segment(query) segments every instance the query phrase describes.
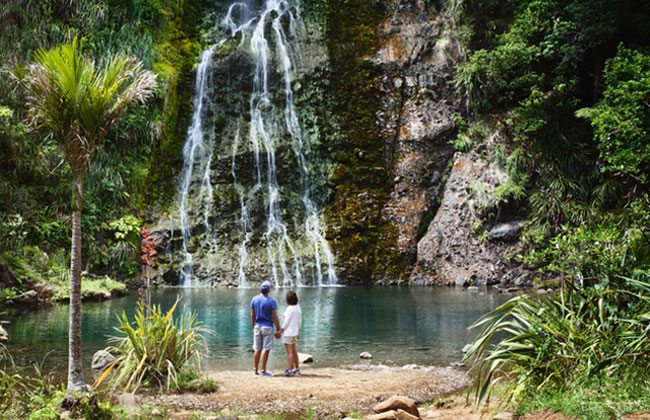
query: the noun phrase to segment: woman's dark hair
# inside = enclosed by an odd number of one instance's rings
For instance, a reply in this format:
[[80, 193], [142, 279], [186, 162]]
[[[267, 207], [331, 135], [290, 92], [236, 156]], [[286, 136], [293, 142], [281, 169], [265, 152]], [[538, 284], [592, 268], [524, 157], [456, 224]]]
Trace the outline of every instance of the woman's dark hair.
[[298, 304], [298, 298], [295, 292], [291, 290], [286, 293], [286, 300], [287, 304], [292, 305], [294, 305]]

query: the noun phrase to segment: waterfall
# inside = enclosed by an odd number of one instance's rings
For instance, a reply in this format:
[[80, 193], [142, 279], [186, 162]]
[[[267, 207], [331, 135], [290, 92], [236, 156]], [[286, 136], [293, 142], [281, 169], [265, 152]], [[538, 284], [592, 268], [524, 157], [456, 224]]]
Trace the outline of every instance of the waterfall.
[[[292, 84], [296, 65], [302, 57], [292, 41], [300, 36], [299, 28], [302, 23], [298, 11], [286, 0], [266, 0], [259, 9], [254, 6], [260, 2], [244, 1], [232, 3], [223, 22], [230, 35], [204, 52], [197, 70], [192, 120], [183, 150], [184, 163], [180, 178], [179, 197], [179, 214], [183, 257], [181, 283], [186, 286], [195, 285], [194, 260], [190, 244], [195, 228], [191, 227], [188, 214], [203, 212], [203, 225], [200, 231], [205, 231], [206, 237], [201, 239], [201, 247], [208, 250], [209, 260], [216, 261], [220, 258], [217, 237], [210, 218], [213, 207], [212, 162], [219, 138], [215, 138], [215, 104], [212, 98], [215, 83], [226, 83], [221, 80], [213, 80], [213, 56], [217, 48], [225, 42], [240, 38], [236, 51], [246, 53], [253, 63], [252, 86], [248, 103], [249, 119], [238, 124], [230, 152], [230, 170], [239, 205], [237, 227], [240, 237], [235, 247], [237, 255], [232, 272], [236, 274], [238, 286], [247, 287], [246, 269], [250, 261], [251, 238], [257, 233], [266, 250], [266, 257], [272, 279], [276, 286], [331, 285], [338, 283], [334, 268], [334, 257], [324, 236], [320, 210], [312, 198], [312, 188], [306, 152], [310, 140], [304, 137], [294, 100]], [[288, 137], [297, 163], [293, 169], [300, 184], [299, 191], [302, 210], [300, 215], [292, 214], [296, 226], [292, 230], [284, 219], [283, 203], [287, 200], [278, 181], [277, 150], [279, 139]], [[254, 184], [246, 186], [240, 182], [237, 161], [241, 147], [251, 151], [254, 161], [252, 169]], [[250, 214], [251, 206], [257, 201], [264, 202], [265, 226], [255, 226]], [[309, 258], [316, 271], [310, 275], [304, 265]], [[295, 241], [308, 244], [311, 251], [307, 254]], [[270, 78], [277, 73], [281, 78], [281, 83], [273, 83]]]
[[214, 128], [209, 118], [205, 118], [206, 114], [213, 112], [214, 108], [210, 93], [213, 87], [212, 72], [212, 56], [216, 47], [216, 45], [202, 53], [200, 62], [197, 72], [195, 87], [195, 97], [193, 103], [193, 114], [191, 122], [183, 149], [183, 167], [181, 172], [179, 193], [180, 197], [179, 214], [180, 228], [182, 236], [182, 244], [184, 259], [181, 271], [181, 283], [185, 286], [192, 286], [194, 281], [193, 258], [188, 249], [188, 244], [191, 234], [188, 215], [188, 200], [192, 183], [192, 176], [196, 169], [202, 174], [199, 191], [199, 200], [205, 204], [204, 219], [204, 224], [206, 231], [210, 232], [210, 226], [208, 222], [208, 211], [211, 207], [212, 197], [212, 188], [209, 175], [209, 164], [211, 160], [214, 140]]

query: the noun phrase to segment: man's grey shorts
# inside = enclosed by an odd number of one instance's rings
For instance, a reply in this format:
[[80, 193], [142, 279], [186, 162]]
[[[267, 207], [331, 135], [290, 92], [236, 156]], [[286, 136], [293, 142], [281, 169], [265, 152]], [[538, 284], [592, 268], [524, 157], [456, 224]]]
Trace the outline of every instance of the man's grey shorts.
[[269, 327], [256, 325], [254, 327], [254, 344], [253, 348], [255, 351], [262, 350], [272, 350], [274, 345], [274, 331], [273, 327]]

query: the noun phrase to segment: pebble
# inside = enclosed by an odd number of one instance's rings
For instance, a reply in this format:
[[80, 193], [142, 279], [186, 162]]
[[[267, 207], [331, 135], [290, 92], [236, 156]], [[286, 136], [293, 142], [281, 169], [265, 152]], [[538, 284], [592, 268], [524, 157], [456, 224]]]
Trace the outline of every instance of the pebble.
[[134, 394], [130, 393], [122, 393], [118, 398], [118, 402], [125, 410], [130, 411], [134, 411], [139, 409], [139, 405], [136, 398]]

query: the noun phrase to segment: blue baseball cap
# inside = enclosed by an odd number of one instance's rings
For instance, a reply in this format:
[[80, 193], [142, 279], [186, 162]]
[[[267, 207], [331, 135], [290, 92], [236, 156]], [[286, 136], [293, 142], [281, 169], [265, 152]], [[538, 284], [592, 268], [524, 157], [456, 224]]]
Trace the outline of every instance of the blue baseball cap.
[[271, 283], [268, 281], [264, 281], [260, 286], [260, 291], [263, 292], [270, 290], [271, 286]]

